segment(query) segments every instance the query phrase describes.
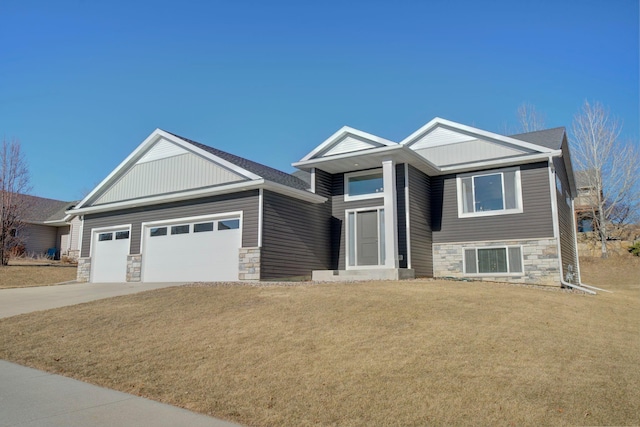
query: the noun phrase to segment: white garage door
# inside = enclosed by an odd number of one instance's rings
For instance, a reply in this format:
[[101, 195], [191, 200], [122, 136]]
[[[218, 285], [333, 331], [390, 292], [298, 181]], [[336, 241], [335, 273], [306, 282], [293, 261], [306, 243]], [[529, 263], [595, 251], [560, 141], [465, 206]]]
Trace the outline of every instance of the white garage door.
[[106, 282], [126, 282], [126, 269], [127, 255], [129, 254], [130, 234], [130, 229], [125, 228], [117, 230], [101, 231], [94, 231], [92, 238], [91, 282], [99, 283]]
[[239, 216], [221, 218], [186, 220], [178, 222], [146, 224], [143, 228], [143, 253], [142, 258], [143, 268], [142, 273], [144, 282], [219, 281], [233, 281], [238, 280], [239, 249], [241, 245], [241, 221]]

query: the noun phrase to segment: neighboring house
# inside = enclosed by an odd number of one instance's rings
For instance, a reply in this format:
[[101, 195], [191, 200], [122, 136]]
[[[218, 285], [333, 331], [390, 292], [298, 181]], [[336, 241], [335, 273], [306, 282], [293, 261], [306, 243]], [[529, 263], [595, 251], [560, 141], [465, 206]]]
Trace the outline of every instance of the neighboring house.
[[97, 282], [264, 280], [312, 276], [317, 280], [392, 279], [411, 277], [446, 277], [558, 285], [563, 281], [579, 284], [573, 202], [576, 191], [565, 129], [559, 128], [508, 137], [437, 118], [398, 143], [345, 126], [295, 164], [300, 171], [291, 175], [158, 129], [143, 142], [69, 214], [83, 217], [83, 230], [78, 280]]
[[577, 196], [574, 200], [577, 229], [578, 232], [590, 232], [595, 231], [597, 221], [595, 220], [598, 213], [597, 186], [594, 184], [596, 175], [594, 170], [589, 170], [585, 171], [576, 171], [575, 175], [575, 179], [577, 187]]
[[78, 247], [81, 223], [79, 218], [64, 213], [73, 207], [77, 202], [68, 202], [21, 194], [19, 198], [26, 214], [21, 218], [25, 225], [19, 232], [24, 248], [24, 253], [28, 255], [53, 255], [57, 260], [61, 255], [73, 258], [77, 258], [79, 254]]

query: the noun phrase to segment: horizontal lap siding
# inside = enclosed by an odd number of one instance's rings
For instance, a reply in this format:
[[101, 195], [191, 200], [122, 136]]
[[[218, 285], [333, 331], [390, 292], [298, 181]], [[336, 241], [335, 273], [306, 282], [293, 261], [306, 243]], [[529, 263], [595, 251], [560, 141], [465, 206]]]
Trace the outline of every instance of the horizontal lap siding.
[[420, 171], [410, 165], [409, 172], [410, 228], [410, 237], [409, 241], [411, 256], [411, 268], [415, 270], [416, 276], [423, 277], [433, 277], [433, 262], [432, 247], [433, 239], [431, 227], [431, 205], [430, 207], [431, 193], [430, 178]]
[[434, 243], [482, 241], [539, 238], [546, 238], [553, 237], [553, 223], [549, 185], [548, 169], [546, 161], [533, 164], [520, 166], [521, 176], [523, 207], [523, 213], [470, 218], [458, 218], [456, 175], [449, 175], [432, 178], [432, 216], [433, 238]]
[[297, 276], [310, 276], [312, 270], [321, 270], [328, 269], [330, 261], [329, 246], [330, 211], [328, 206], [306, 202], [268, 191], [263, 192], [263, 231], [261, 257], [261, 279], [267, 280]]
[[396, 167], [396, 184], [397, 206], [397, 222], [398, 244], [398, 253], [399, 259], [398, 266], [401, 268], [407, 268], [407, 244], [406, 213], [405, 190], [405, 164], [398, 164]]
[[258, 225], [258, 190], [232, 194], [150, 206], [129, 209], [117, 211], [85, 215], [82, 242], [82, 257], [89, 257], [92, 229], [96, 228], [132, 224], [130, 254], [140, 254], [141, 232], [141, 223], [146, 222], [215, 214], [236, 211], [243, 211], [242, 238], [242, 247], [256, 247], [258, 243], [257, 233]]
[[381, 207], [385, 204], [383, 197], [372, 199], [349, 201], [344, 201], [344, 174], [333, 174], [332, 193], [332, 211], [334, 235], [333, 237], [339, 240], [333, 242], [333, 248], [338, 251], [337, 256], [338, 265], [337, 266], [339, 270], [345, 270], [346, 266], [346, 239], [345, 234], [346, 230], [345, 223], [345, 210], [350, 209], [355, 209], [373, 207]]
[[32, 224], [27, 224], [22, 232], [19, 236], [22, 235], [26, 253], [29, 254], [43, 254], [47, 253], [48, 249], [52, 248], [61, 249], [56, 245], [57, 237], [57, 228], [51, 226]]
[[[571, 206], [567, 204], [566, 199], [570, 197], [569, 182], [563, 158], [555, 157], [554, 164], [557, 176], [561, 179], [563, 193], [556, 191], [558, 211], [561, 254], [563, 271], [563, 280], [565, 277], [571, 265], [573, 270], [577, 274], [577, 249], [575, 245], [575, 230], [573, 222], [573, 210]], [[563, 151], [566, 152], [567, 148], [563, 143]]]

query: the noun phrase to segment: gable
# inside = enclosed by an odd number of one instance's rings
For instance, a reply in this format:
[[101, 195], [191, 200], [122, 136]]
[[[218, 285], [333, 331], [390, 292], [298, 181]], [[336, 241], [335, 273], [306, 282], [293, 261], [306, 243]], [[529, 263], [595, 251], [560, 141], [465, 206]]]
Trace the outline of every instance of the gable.
[[99, 194], [91, 205], [97, 205], [151, 196], [173, 193], [182, 191], [208, 187], [246, 180], [243, 176], [192, 152], [164, 138], [160, 138], [143, 153], [134, 164], [124, 171], [118, 180]]
[[321, 157], [325, 157], [334, 155], [347, 153], [380, 147], [385, 145], [370, 141], [352, 134], [347, 134], [337, 141], [326, 151], [319, 156]]
[[425, 130], [422, 134], [414, 135], [405, 145], [421, 156], [439, 167], [489, 161], [514, 157], [536, 153], [534, 149], [517, 144], [504, 141], [486, 134], [478, 134], [441, 125]]

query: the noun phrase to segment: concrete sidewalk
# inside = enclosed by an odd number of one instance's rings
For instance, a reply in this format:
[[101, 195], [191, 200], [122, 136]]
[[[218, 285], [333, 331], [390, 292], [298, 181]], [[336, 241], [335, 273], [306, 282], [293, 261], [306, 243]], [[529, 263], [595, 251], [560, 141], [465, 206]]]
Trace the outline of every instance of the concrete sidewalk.
[[31, 312], [72, 305], [95, 300], [140, 292], [153, 289], [182, 285], [184, 283], [76, 283], [63, 285], [5, 289], [0, 290], [0, 318]]
[[147, 426], [161, 427], [168, 426], [219, 427], [232, 427], [237, 425], [168, 405], [128, 394], [104, 388], [0, 360], [0, 427], [17, 426], [40, 427], [77, 427], [94, 426], [98, 427], [117, 426], [130, 427]]

